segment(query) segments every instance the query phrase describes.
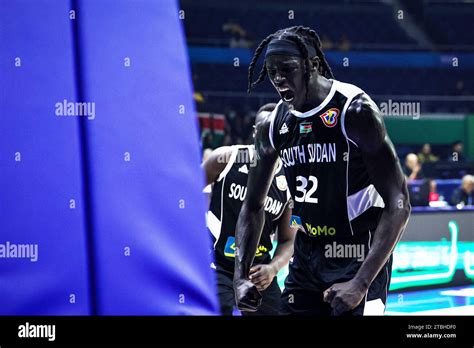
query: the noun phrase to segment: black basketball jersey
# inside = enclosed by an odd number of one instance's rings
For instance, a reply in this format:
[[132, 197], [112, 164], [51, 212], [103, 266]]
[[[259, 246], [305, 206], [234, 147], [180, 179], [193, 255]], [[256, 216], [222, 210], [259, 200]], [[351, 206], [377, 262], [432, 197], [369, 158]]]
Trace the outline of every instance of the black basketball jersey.
[[320, 105], [304, 113], [291, 109], [287, 103], [280, 101], [272, 114], [269, 134], [271, 144], [277, 151], [283, 164], [288, 184], [294, 203], [292, 223], [311, 236], [325, 242], [330, 238], [334, 240], [344, 240], [375, 229], [378, 223], [384, 203], [381, 197], [370, 180], [364, 164], [357, 144], [347, 136], [344, 124], [346, 110], [354, 97], [364, 92], [356, 86], [332, 80], [332, 86], [328, 95]]
[[[215, 240], [214, 245], [216, 266], [233, 272], [235, 259], [235, 228], [241, 208], [247, 192], [247, 185], [248, 173], [254, 159], [254, 145], [247, 146], [233, 146], [232, 154], [227, 165], [215, 183], [212, 189], [210, 208], [207, 214], [207, 225]], [[275, 232], [280, 218], [291, 200], [281, 163], [277, 167], [268, 195], [264, 204], [265, 216], [265, 221], [260, 241], [255, 255], [254, 264], [269, 263], [271, 259], [269, 254], [272, 249], [271, 235]]]

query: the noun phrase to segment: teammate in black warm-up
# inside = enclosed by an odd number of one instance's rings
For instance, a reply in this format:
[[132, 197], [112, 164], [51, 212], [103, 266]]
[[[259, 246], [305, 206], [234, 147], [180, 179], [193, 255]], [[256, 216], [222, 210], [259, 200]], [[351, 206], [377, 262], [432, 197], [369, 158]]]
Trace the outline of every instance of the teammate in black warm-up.
[[[207, 216], [208, 227], [215, 239], [214, 245], [215, 263], [217, 275], [218, 295], [222, 315], [232, 315], [235, 304], [235, 296], [233, 288], [235, 237], [235, 228], [238, 216], [247, 191], [247, 181], [249, 169], [255, 162], [255, 153], [253, 145], [243, 146], [222, 147], [215, 150], [203, 164], [206, 174], [208, 184], [213, 183], [210, 206]], [[276, 276], [279, 270], [287, 264], [293, 253], [293, 245], [295, 230], [290, 227], [291, 209], [292, 203], [284, 174], [280, 163], [273, 172], [272, 168], [270, 188], [262, 206], [264, 217], [263, 231], [260, 238], [256, 242], [254, 251], [255, 261], [249, 271], [250, 279], [256, 288], [262, 292], [263, 300], [257, 312], [246, 312], [243, 314], [266, 315], [276, 315], [280, 306], [281, 292], [277, 282]], [[267, 104], [258, 111], [255, 123], [257, 127], [263, 121], [274, 108], [276, 104]], [[277, 231], [277, 237], [278, 243], [272, 260], [269, 253], [272, 249], [271, 235]]]
[[[237, 224], [234, 286], [238, 307], [243, 310], [253, 310], [258, 307], [260, 296], [258, 289], [248, 277], [264, 220], [263, 209], [266, 195], [271, 183], [273, 171], [279, 157], [282, 161], [289, 188], [294, 201], [292, 224], [299, 226], [294, 247], [294, 254], [282, 298], [281, 314], [346, 315], [383, 314], [390, 280], [392, 253], [404, 230], [411, 210], [406, 183], [392, 143], [387, 134], [382, 117], [376, 105], [369, 96], [356, 86], [336, 81], [320, 47], [320, 40], [315, 31], [304, 27], [293, 27], [281, 30], [263, 40], [256, 51], [249, 68], [249, 91], [267, 75], [282, 99], [267, 120], [258, 125], [255, 145], [258, 161], [249, 174], [247, 194]], [[251, 83], [256, 61], [266, 46], [265, 63], [256, 82]], [[364, 254], [355, 254], [356, 249]]]

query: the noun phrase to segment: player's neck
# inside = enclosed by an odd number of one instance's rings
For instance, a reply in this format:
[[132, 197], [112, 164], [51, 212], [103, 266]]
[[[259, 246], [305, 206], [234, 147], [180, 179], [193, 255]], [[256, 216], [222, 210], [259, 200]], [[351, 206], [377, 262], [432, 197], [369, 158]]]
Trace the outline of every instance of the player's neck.
[[303, 106], [301, 112], [306, 112], [318, 106], [323, 102], [330, 92], [332, 85], [333, 81], [324, 77], [320, 75], [316, 75], [318, 76], [314, 79], [310, 79], [308, 99]]

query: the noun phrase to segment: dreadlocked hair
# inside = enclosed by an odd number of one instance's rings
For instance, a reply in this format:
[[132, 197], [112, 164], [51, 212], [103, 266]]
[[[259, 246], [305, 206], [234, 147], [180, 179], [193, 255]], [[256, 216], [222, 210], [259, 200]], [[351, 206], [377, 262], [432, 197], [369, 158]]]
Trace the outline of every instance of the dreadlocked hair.
[[266, 37], [259, 45], [256, 50], [249, 66], [248, 75], [248, 86], [247, 93], [250, 94], [252, 89], [263, 81], [267, 74], [267, 70], [265, 64], [263, 66], [256, 81], [252, 82], [256, 64], [261, 54], [270, 41], [275, 38], [280, 39], [286, 39], [295, 43], [302, 54], [305, 65], [304, 77], [306, 86], [306, 95], [308, 92], [308, 87], [310, 76], [310, 66], [311, 58], [308, 52], [307, 45], [314, 47], [319, 61], [318, 71], [323, 76], [330, 79], [335, 78], [330, 67], [321, 48], [321, 42], [317, 32], [308, 27], [298, 26], [293, 26], [293, 27], [282, 29]]

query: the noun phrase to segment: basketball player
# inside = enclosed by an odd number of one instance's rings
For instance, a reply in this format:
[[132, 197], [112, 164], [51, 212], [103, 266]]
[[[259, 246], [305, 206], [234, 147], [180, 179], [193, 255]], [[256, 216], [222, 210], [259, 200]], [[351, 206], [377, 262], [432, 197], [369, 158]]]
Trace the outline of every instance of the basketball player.
[[[255, 153], [253, 145], [243, 146], [222, 147], [215, 150], [203, 164], [206, 174], [208, 184], [213, 183], [210, 206], [207, 217], [208, 227], [215, 238], [214, 249], [218, 291], [221, 313], [225, 315], [232, 315], [235, 304], [235, 297], [233, 288], [235, 237], [235, 228], [238, 216], [247, 191], [247, 181], [249, 168], [255, 163]], [[292, 204], [282, 167], [281, 162], [272, 175], [269, 191], [262, 208], [264, 212], [264, 218], [263, 231], [254, 250], [255, 261], [249, 271], [250, 280], [258, 290], [262, 292], [263, 300], [261, 305], [255, 313], [245, 312], [244, 315], [277, 315], [280, 305], [281, 291], [278, 285], [276, 276], [279, 270], [287, 264], [293, 253], [293, 246], [295, 230], [290, 227], [291, 209]], [[258, 111], [255, 122], [257, 126], [266, 119], [274, 108], [276, 104], [267, 104]], [[269, 254], [272, 249], [272, 241], [271, 236], [277, 230], [278, 243], [273, 258]]]
[[[279, 156], [283, 164], [286, 178], [294, 203], [292, 222], [299, 227], [294, 246], [294, 259], [291, 263], [282, 298], [281, 314], [344, 315], [383, 314], [390, 280], [392, 253], [404, 230], [411, 210], [406, 183], [392, 143], [387, 134], [382, 117], [376, 105], [366, 93], [356, 86], [335, 80], [323, 53], [318, 35], [309, 28], [299, 26], [281, 30], [269, 36], [258, 46], [249, 68], [249, 91], [268, 76], [281, 98], [270, 118], [258, 125], [255, 143], [257, 163], [250, 171], [247, 194], [237, 224], [234, 286], [238, 307], [244, 310], [257, 308], [260, 295], [257, 287], [247, 279], [264, 221], [263, 210], [264, 199], [271, 183], [273, 170]], [[257, 60], [266, 47], [265, 62], [256, 82], [251, 81]]]

